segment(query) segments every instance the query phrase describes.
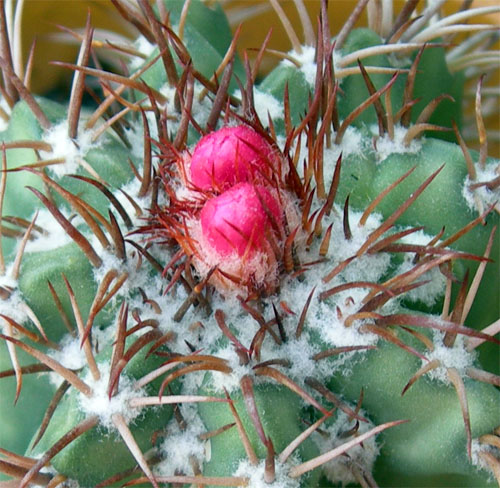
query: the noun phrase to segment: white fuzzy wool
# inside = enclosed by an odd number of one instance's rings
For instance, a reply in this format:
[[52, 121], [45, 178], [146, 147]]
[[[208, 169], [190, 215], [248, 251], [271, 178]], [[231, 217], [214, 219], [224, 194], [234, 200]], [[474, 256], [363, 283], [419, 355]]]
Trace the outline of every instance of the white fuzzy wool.
[[98, 363], [98, 368], [101, 374], [101, 378], [96, 382], [89, 371], [82, 380], [91, 387], [93, 393], [90, 398], [82, 394], [79, 395], [79, 405], [82, 411], [89, 417], [95, 415], [99, 416], [99, 425], [113, 431], [114, 427], [112, 416], [120, 413], [128, 424], [141, 414], [141, 408], [131, 408], [128, 401], [132, 398], [144, 396], [143, 392], [139, 389], [134, 389], [134, 382], [123, 373], [120, 377], [118, 393], [109, 399], [108, 392], [108, 388], [110, 369], [110, 363]]
[[88, 131], [80, 131], [76, 140], [72, 140], [68, 135], [68, 120], [64, 121], [50, 128], [43, 137], [43, 141], [51, 145], [52, 149], [50, 152], [42, 151], [40, 153], [43, 159], [64, 159], [64, 163], [49, 166], [49, 170], [55, 175], [59, 177], [76, 172], [82, 161], [89, 150], [93, 147], [97, 147], [98, 143], [92, 143], [92, 132]]
[[402, 154], [406, 153], [411, 154], [417, 153], [421, 149], [424, 138], [418, 139], [414, 139], [407, 145], [404, 144], [404, 139], [407, 133], [408, 128], [398, 125], [394, 126], [394, 137], [392, 140], [386, 132], [383, 137], [378, 136], [378, 126], [375, 125], [370, 128], [372, 132], [377, 138], [375, 142], [376, 146], [376, 155], [378, 162], [382, 161], [392, 154]]
[[486, 186], [480, 186], [474, 189], [471, 188], [471, 185], [490, 182], [494, 180], [500, 176], [500, 164], [488, 164], [483, 168], [478, 164], [476, 164], [476, 178], [473, 182], [468, 174], [465, 179], [462, 190], [462, 194], [469, 208], [474, 212], [484, 212], [488, 206], [500, 203], [500, 187], [491, 190]]
[[298, 488], [301, 486], [301, 482], [300, 478], [291, 478], [288, 474], [289, 470], [295, 465], [300, 464], [297, 456], [292, 456], [283, 464], [276, 460], [275, 465], [275, 480], [271, 483], [267, 483], [264, 478], [265, 468], [265, 462], [261, 461], [257, 466], [252, 465], [248, 460], [241, 461], [237, 469], [234, 474], [234, 476], [248, 478], [248, 488]]
[[[468, 352], [465, 346], [465, 339], [463, 335], [457, 335], [454, 345], [450, 347], [445, 346], [443, 342], [445, 333], [441, 331], [433, 331], [433, 336], [434, 350], [426, 353], [428, 359], [431, 361], [435, 359], [439, 360], [441, 365], [426, 374], [432, 379], [447, 384], [451, 383], [447, 373], [448, 368], [455, 368], [461, 377], [465, 377], [467, 369], [472, 366], [476, 357], [475, 351]], [[428, 364], [426, 362], [421, 365]]]
[[[350, 483], [358, 483], [352, 472], [351, 466], [354, 465], [367, 472], [372, 472], [373, 466], [378, 455], [379, 451], [375, 437], [373, 436], [359, 444], [354, 446], [347, 451], [347, 456], [341, 455], [329, 461], [322, 466], [324, 472], [328, 479], [334, 483], [339, 483], [343, 486]], [[345, 439], [339, 436], [344, 432], [347, 431], [354, 426], [354, 421], [349, 421], [348, 416], [343, 411], [339, 411], [336, 420], [330, 425], [326, 427], [324, 425], [320, 428], [327, 432], [328, 437], [316, 434], [312, 437], [320, 449], [321, 453], [326, 453], [350, 440], [351, 438]], [[359, 422], [358, 434], [363, 434], [375, 426], [370, 422]], [[364, 411], [359, 411], [360, 415], [365, 416]]]
[[[299, 69], [303, 74], [305, 79], [309, 85], [313, 86], [315, 82], [316, 76], [316, 57], [315, 48], [312, 46], [301, 46], [303, 52], [299, 53], [294, 50], [291, 51], [287, 54], [301, 65]], [[284, 59], [281, 63], [285, 66], [290, 66], [295, 67], [297, 66], [288, 59]]]
[[474, 466], [480, 470], [486, 471], [489, 475], [489, 482], [493, 484], [494, 482], [494, 474], [490, 466], [486, 460], [481, 457], [481, 453], [486, 453], [494, 456], [497, 460], [500, 456], [500, 449], [497, 447], [490, 444], [485, 443], [481, 443], [478, 439], [473, 439], [471, 445], [471, 462]]

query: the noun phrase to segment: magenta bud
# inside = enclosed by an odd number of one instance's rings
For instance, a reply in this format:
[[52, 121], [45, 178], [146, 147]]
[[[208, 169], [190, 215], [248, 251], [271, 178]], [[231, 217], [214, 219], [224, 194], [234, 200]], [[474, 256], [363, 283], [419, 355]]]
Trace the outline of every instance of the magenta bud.
[[233, 127], [226, 127], [208, 134], [198, 142], [191, 157], [190, 168], [191, 184], [202, 190], [211, 190], [222, 191], [241, 182], [262, 183], [275, 171], [280, 158], [277, 153], [263, 136], [248, 126], [241, 125]]
[[268, 238], [272, 235], [276, 235], [282, 232], [283, 211], [277, 200], [268, 189], [260, 185], [255, 185], [248, 183], [239, 183], [218, 196], [207, 201], [201, 212], [201, 226], [203, 235], [213, 249], [221, 256], [227, 256], [236, 252], [239, 256], [253, 256], [257, 251], [266, 252], [269, 248]]

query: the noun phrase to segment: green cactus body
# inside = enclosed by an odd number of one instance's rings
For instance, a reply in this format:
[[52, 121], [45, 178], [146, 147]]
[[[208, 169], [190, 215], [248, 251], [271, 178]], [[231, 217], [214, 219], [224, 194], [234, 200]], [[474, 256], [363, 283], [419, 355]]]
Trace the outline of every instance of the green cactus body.
[[[88, 68], [93, 33], [87, 25], [68, 104], [31, 97], [6, 59], [2, 93], [8, 95], [10, 123], [0, 134], [5, 148], [2, 200], [0, 303], [1, 331], [0, 358], [0, 473], [17, 486], [165, 486], [194, 485], [287, 488], [326, 486], [492, 486], [499, 470], [498, 283], [498, 159], [488, 157], [479, 109], [475, 115], [480, 135], [480, 152], [468, 151], [461, 137], [468, 71], [451, 68], [469, 60], [446, 46], [448, 23], [460, 30], [470, 14], [462, 13], [433, 24], [431, 6], [413, 21], [411, 2], [393, 27], [377, 25], [376, 19], [389, 19], [386, 2], [368, 2], [369, 27], [331, 36], [325, 18], [320, 18], [318, 38], [295, 48], [262, 79], [247, 59], [240, 59], [223, 9], [197, 1], [136, 2], [115, 1], [116, 10], [139, 32], [138, 40], [108, 47], [130, 57], [125, 75]], [[85, 76], [101, 82], [101, 107], [84, 107], [79, 85]], [[476, 106], [481, 106], [481, 80], [476, 91]], [[488, 13], [494, 9], [472, 10], [470, 16]]]

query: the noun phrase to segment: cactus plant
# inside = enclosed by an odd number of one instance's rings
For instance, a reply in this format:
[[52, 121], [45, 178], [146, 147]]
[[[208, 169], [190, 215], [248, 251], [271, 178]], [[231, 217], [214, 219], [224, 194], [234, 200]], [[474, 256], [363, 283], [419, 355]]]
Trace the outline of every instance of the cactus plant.
[[[407, 2], [394, 20], [391, 2], [359, 1], [340, 32], [330, 33], [326, 0], [321, 3], [316, 32], [301, 0], [296, 1], [305, 33], [304, 46], [284, 18], [293, 47], [267, 75], [258, 74], [269, 38], [259, 49], [253, 64], [237, 51], [240, 28], [233, 35], [222, 7], [197, 1], [114, 0], [115, 11], [139, 33], [136, 41], [105, 43], [87, 20], [76, 64], [58, 63], [74, 73], [66, 104], [32, 94], [10, 52], [16, 50], [15, 21], [1, 3], [2, 131], [0, 294], [0, 472], [5, 474], [0, 486], [246, 486], [250, 487], [363, 486], [491, 486], [500, 481], [498, 337], [499, 325], [499, 160], [488, 156], [482, 105], [487, 77], [477, 72], [490, 57], [491, 25], [468, 23], [480, 15], [499, 11], [498, 7], [470, 8], [439, 18], [439, 1], [418, 10], [418, 2]], [[473, 77], [474, 118], [478, 132], [478, 151], [468, 149], [462, 134], [464, 107]], [[109, 53], [122, 56], [121, 72], [105, 69], [95, 51], [105, 45]], [[353, 28], [366, 7], [370, 27]], [[468, 41], [456, 42], [463, 31], [474, 32]], [[87, 82], [94, 100], [83, 102]], [[278, 2], [269, 2], [281, 14]]]

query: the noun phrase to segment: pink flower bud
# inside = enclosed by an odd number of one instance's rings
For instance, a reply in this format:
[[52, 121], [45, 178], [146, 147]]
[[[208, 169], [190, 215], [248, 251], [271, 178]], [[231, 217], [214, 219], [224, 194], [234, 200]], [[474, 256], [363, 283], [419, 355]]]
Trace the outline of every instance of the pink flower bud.
[[207, 201], [201, 212], [201, 227], [203, 235], [213, 249], [221, 256], [228, 256], [235, 253], [240, 256], [250, 257], [259, 251], [266, 253], [270, 251], [268, 237], [282, 231], [283, 212], [281, 206], [268, 189], [262, 186], [248, 183], [239, 183], [218, 196]]
[[222, 191], [241, 182], [261, 183], [265, 181], [265, 175], [270, 176], [279, 161], [279, 157], [265, 138], [248, 126], [241, 125], [234, 127], [226, 127], [208, 134], [201, 139], [196, 146], [191, 158], [190, 167], [191, 182], [198, 188], [205, 190], [211, 190]]

